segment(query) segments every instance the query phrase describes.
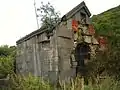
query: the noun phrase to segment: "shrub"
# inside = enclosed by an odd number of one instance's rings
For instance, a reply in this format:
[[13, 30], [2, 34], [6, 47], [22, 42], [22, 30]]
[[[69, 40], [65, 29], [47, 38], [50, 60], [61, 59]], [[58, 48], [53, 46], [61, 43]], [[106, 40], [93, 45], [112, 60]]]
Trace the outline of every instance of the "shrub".
[[49, 81], [45, 81], [41, 78], [33, 76], [29, 74], [29, 76], [22, 76], [14, 74], [10, 76], [10, 82], [11, 82], [8, 88], [10, 89], [8, 90], [54, 90], [52, 86], [53, 85], [50, 85]]

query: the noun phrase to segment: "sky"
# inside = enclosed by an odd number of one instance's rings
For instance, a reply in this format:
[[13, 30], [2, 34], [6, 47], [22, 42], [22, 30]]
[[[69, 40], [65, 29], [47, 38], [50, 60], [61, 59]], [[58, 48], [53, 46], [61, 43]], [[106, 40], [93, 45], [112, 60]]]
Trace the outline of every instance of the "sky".
[[[36, 19], [34, 4], [34, 0], [0, 0], [0, 45], [6, 45], [6, 44], [11, 46], [12, 45], [16, 45], [16, 41], [23, 37], [24, 36], [38, 29]], [[55, 8], [56, 10], [61, 12], [61, 16], [65, 14], [77, 5], [83, 1], [85, 1], [86, 4], [92, 15], [95, 15], [105, 11], [109, 9], [117, 6], [120, 5], [120, 0], [40, 0], [36, 0], [36, 7], [38, 7], [40, 6], [40, 2], [43, 1], [44, 5], [45, 4], [49, 1]]]

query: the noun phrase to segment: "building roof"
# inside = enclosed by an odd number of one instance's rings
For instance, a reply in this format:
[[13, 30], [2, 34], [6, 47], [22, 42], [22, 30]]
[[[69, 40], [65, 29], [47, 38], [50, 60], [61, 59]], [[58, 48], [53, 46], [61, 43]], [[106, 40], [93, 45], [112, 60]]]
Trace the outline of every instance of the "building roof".
[[81, 9], [84, 7], [84, 8], [90, 18], [91, 14], [84, 1], [82, 2], [71, 10], [66, 14], [65, 15], [67, 18], [68, 20], [70, 18]]
[[27, 35], [23, 37], [17, 41], [16, 42], [17, 44], [22, 43], [22, 42], [27, 40], [35, 36], [36, 35], [40, 34], [48, 30], [42, 27], [39, 29], [34, 31]]
[[[63, 16], [66, 16], [68, 20], [70, 18], [81, 9], [84, 7], [86, 12], [87, 12], [87, 13], [90, 18], [91, 14], [84, 1], [78, 5], [66, 14]], [[22, 43], [22, 42], [27, 40], [35, 36], [36, 35], [40, 34], [48, 30], [44, 27], [39, 28], [41, 29], [36, 30], [29, 34], [25, 36], [17, 41], [16, 42], [17, 44]]]

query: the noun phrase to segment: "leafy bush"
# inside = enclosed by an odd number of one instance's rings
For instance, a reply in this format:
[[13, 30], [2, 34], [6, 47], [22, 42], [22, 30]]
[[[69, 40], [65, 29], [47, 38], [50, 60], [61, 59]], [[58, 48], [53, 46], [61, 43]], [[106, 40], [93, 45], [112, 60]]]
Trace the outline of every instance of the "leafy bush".
[[14, 62], [13, 57], [9, 56], [5, 57], [0, 57], [0, 78], [6, 78], [8, 74], [14, 73], [13, 72], [14, 67], [13, 62]]
[[16, 51], [16, 47], [14, 46], [8, 47], [10, 46], [4, 45], [2, 46], [0, 46], [0, 78], [4, 78], [8, 76], [6, 75], [13, 73], [14, 69], [14, 64]]
[[52, 86], [50, 85], [49, 81], [45, 81], [41, 78], [32, 76], [33, 75], [26, 76], [22, 76], [14, 74], [13, 73], [10, 77], [10, 82], [11, 82], [8, 88], [10, 89], [8, 90], [54, 90]]

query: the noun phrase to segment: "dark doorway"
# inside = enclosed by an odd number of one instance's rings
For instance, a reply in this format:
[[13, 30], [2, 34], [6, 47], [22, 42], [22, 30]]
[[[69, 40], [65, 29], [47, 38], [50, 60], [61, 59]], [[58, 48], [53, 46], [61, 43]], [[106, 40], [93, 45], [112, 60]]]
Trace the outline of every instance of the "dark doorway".
[[78, 44], [75, 50], [75, 58], [77, 62], [76, 72], [76, 76], [78, 74], [84, 75], [86, 71], [85, 68], [87, 60], [91, 59], [90, 58], [90, 47], [86, 44]]

